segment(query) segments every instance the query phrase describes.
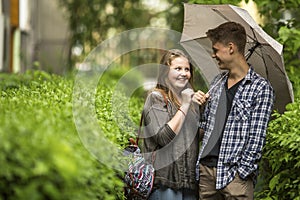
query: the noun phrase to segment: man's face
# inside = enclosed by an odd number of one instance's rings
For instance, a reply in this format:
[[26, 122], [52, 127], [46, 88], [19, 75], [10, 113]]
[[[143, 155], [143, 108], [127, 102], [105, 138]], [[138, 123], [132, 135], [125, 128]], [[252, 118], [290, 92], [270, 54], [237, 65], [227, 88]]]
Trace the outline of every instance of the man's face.
[[231, 50], [229, 45], [224, 45], [223, 43], [217, 42], [213, 44], [212, 49], [213, 49], [212, 58], [214, 58], [216, 59], [220, 69], [228, 69], [228, 65], [231, 61], [232, 57], [231, 58], [230, 50]]

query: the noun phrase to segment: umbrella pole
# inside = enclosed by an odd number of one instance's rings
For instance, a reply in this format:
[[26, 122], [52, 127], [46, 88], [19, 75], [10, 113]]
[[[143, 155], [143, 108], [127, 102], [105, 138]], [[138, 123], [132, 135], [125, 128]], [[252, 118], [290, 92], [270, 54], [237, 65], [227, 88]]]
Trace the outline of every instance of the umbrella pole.
[[221, 78], [214, 84], [215, 85], [211, 87], [206, 94], [210, 94], [211, 91], [223, 80], [225, 76], [229, 74], [228, 70], [227, 72], [223, 74]]
[[255, 45], [249, 49], [248, 50], [248, 51], [245, 56], [247, 61], [251, 56], [257, 47], [261, 45], [260, 43], [256, 41]]

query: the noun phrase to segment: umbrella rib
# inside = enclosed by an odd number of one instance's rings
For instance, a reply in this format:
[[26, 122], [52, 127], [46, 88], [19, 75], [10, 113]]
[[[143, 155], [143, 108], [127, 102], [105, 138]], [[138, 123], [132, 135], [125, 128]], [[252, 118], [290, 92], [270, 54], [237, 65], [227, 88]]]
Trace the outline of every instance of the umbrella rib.
[[218, 10], [214, 8], [211, 9], [214, 11], [226, 20], [229, 21], [231, 21], [229, 19]]
[[258, 41], [254, 30], [253, 27], [249, 26], [252, 32], [254, 37], [252, 37], [248, 34], [246, 35], [254, 41]]

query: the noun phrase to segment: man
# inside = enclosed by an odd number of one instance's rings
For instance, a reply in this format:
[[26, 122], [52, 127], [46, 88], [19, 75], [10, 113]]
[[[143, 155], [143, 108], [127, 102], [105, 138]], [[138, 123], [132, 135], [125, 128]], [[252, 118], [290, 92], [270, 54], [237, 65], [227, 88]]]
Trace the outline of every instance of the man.
[[199, 191], [200, 199], [204, 200], [235, 199], [254, 199], [254, 186], [256, 179], [258, 168], [258, 163], [261, 158], [262, 151], [265, 141], [266, 131], [273, 105], [274, 98], [273, 90], [269, 82], [255, 72], [251, 66], [247, 62], [244, 55], [246, 40], [246, 33], [244, 27], [237, 23], [233, 22], [227, 22], [215, 28], [208, 30], [207, 35], [212, 42], [212, 46], [213, 52], [212, 57], [218, 61], [219, 68], [226, 71], [216, 77], [212, 83], [208, 95], [200, 91], [194, 94], [194, 98], [200, 105], [205, 103], [205, 109], [201, 126], [205, 131], [201, 149], [198, 157], [197, 166], [199, 182]]

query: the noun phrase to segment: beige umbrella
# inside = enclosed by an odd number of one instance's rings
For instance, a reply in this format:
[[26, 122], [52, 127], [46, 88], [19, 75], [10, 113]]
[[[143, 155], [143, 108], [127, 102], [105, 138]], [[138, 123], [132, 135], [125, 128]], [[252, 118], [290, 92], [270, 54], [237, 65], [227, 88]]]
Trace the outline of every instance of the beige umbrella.
[[275, 40], [266, 33], [263, 30], [253, 19], [246, 10], [232, 5], [212, 5], [190, 4], [184, 4], [184, 23], [182, 35], [180, 43], [190, 55], [195, 63], [200, 69], [208, 83], [220, 72], [217, 64], [211, 57], [212, 52], [210, 40], [207, 38], [206, 33], [208, 29], [214, 28], [223, 23], [229, 21], [234, 21], [244, 26], [247, 34], [247, 42], [245, 55], [248, 61], [258, 73], [269, 80], [275, 92], [275, 109], [282, 113], [285, 111], [285, 105], [294, 101], [293, 91], [292, 86], [285, 70], [282, 53], [283, 49], [282, 45]]

